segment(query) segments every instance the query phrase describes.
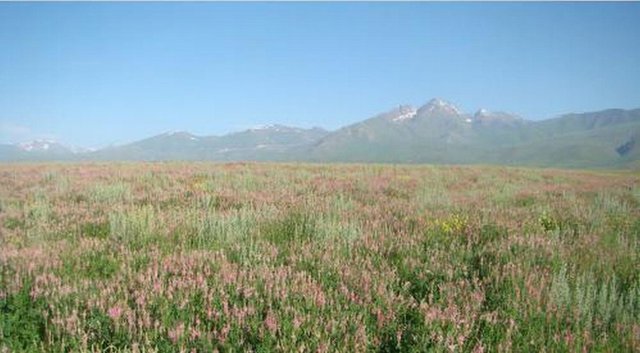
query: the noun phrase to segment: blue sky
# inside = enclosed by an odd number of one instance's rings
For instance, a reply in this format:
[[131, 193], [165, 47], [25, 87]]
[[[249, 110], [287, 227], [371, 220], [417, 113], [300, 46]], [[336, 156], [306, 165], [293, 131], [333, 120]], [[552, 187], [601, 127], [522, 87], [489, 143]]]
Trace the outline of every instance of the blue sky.
[[613, 107], [640, 108], [640, 3], [191, 3], [0, 3], [0, 142], [17, 142], [43, 136], [86, 147], [130, 141], [171, 130], [185, 130], [198, 134], [221, 134], [263, 124], [278, 123], [305, 127], [318, 126], [332, 129], [361, 120], [401, 104], [421, 105], [433, 97], [442, 97], [470, 113], [482, 107], [513, 112], [531, 119], [549, 118], [563, 113], [597, 110]]

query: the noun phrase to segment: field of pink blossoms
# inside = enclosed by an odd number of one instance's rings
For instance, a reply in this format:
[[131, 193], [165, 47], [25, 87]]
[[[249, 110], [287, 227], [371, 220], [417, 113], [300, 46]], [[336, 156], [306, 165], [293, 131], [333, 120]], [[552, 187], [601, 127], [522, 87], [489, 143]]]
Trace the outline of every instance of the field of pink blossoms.
[[640, 173], [594, 172], [492, 167], [455, 167], [366, 165], [160, 163], [100, 164], [0, 164], [0, 352], [545, 352], [640, 352]]

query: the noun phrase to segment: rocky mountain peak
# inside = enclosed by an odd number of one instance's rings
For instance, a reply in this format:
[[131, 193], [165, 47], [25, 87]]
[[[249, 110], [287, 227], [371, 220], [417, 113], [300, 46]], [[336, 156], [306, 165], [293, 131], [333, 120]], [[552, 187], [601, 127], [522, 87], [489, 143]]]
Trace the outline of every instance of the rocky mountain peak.
[[418, 110], [418, 114], [427, 114], [448, 115], [462, 115], [463, 111], [454, 104], [439, 98], [433, 98]]

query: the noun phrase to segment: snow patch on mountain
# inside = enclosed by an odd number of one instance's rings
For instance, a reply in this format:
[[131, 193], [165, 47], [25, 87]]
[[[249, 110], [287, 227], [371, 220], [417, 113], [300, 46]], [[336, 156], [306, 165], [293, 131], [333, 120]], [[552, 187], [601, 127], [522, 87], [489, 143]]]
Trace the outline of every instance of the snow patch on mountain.
[[279, 132], [288, 128], [285, 127], [277, 124], [267, 124], [265, 125], [258, 125], [254, 127], [249, 129], [249, 131], [272, 131]]
[[517, 115], [500, 111], [491, 111], [487, 109], [484, 108], [480, 109], [474, 114], [473, 119], [477, 122], [500, 122], [505, 123], [522, 121], [523, 119]]
[[429, 113], [438, 112], [447, 113], [457, 115], [461, 115], [464, 113], [460, 109], [453, 104], [438, 98], [434, 98], [427, 103], [421, 110]]
[[407, 120], [409, 120], [415, 117], [417, 113], [417, 111], [414, 107], [401, 106], [398, 110], [398, 115], [393, 118], [392, 117], [392, 121], [397, 122], [401, 122]]
[[301, 128], [292, 127], [279, 124], [268, 124], [266, 125], [258, 125], [248, 129], [248, 131], [253, 132], [262, 132], [266, 131], [273, 132], [302, 132], [305, 130]]
[[49, 150], [52, 146], [57, 144], [56, 140], [44, 139], [36, 140], [17, 144], [19, 148], [23, 150], [28, 152], [45, 151]]

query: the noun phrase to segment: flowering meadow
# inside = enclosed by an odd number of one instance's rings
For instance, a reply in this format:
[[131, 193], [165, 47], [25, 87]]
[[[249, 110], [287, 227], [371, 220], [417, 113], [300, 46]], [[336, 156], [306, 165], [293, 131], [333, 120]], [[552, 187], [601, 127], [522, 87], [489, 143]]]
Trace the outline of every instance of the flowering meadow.
[[229, 163], [90, 163], [84, 164], [0, 164], [0, 352], [557, 352], [640, 352], [640, 174], [629, 172], [601, 172], [492, 167]]

